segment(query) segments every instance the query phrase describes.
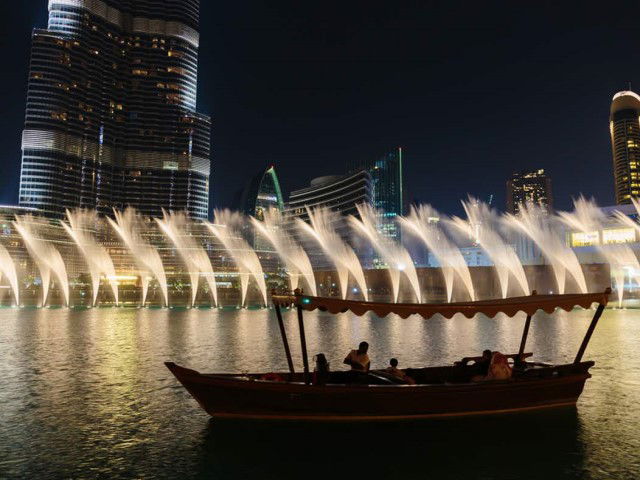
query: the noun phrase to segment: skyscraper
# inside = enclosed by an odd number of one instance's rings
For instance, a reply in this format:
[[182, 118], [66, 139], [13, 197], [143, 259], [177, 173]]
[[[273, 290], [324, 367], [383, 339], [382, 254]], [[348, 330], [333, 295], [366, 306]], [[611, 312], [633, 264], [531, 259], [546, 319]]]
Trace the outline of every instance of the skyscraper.
[[636, 197], [640, 195], [640, 124], [639, 120], [640, 110], [640, 96], [631, 91], [622, 91], [615, 94], [613, 98], [610, 113], [610, 129], [613, 158], [613, 167], [616, 204], [631, 204], [631, 197]]
[[284, 203], [278, 178], [273, 165], [265, 170], [262, 170], [252, 177], [245, 187], [238, 195], [238, 206], [245, 215], [253, 216], [260, 220], [263, 220], [264, 212], [273, 209], [275, 209], [281, 212], [284, 210]]
[[66, 208], [84, 207], [97, 209], [101, 214], [110, 213], [112, 208], [135, 207], [147, 216], [161, 216], [161, 208], [186, 211], [191, 217], [206, 218], [208, 211], [210, 160], [210, 117], [196, 112], [197, 75], [199, 36], [199, 0], [50, 0], [47, 30], [36, 29], [33, 33], [25, 122], [22, 143], [22, 164], [19, 201], [21, 206], [37, 208], [50, 216], [62, 216]]
[[372, 181], [373, 197], [373, 205], [380, 213], [377, 226], [380, 233], [399, 242], [401, 238], [400, 229], [396, 221], [396, 217], [403, 215], [404, 205], [403, 178], [402, 151], [400, 147], [376, 160], [355, 162], [350, 169], [355, 170], [363, 169], [369, 172]]
[[511, 179], [507, 180], [507, 212], [513, 214], [519, 214], [519, 204], [533, 203], [544, 208], [548, 212], [553, 211], [553, 201], [551, 179], [545, 172], [543, 168], [539, 170], [518, 172], [513, 174]]
[[361, 170], [347, 175], [335, 175], [319, 177], [312, 180], [308, 187], [291, 192], [285, 211], [287, 216], [291, 218], [299, 218], [305, 221], [310, 220], [306, 208], [329, 208], [337, 212], [343, 217], [350, 215], [358, 216], [357, 204], [372, 204], [373, 194], [371, 177], [367, 171]]

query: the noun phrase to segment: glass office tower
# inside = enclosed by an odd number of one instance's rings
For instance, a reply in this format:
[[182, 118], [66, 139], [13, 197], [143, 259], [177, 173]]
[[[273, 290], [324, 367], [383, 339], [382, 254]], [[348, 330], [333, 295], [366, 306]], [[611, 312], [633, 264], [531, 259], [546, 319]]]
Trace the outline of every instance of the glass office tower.
[[196, 112], [199, 11], [199, 0], [49, 0], [48, 28], [34, 30], [22, 148], [22, 164], [20, 188], [20, 206], [36, 208], [49, 216], [60, 217], [66, 208], [86, 207], [107, 215], [114, 208], [135, 207], [147, 216], [161, 216], [161, 208], [185, 212], [196, 218], [207, 218], [208, 208], [210, 164], [210, 117]]
[[380, 213], [377, 226], [380, 233], [399, 242], [401, 238], [401, 232], [395, 218], [403, 214], [404, 204], [403, 181], [402, 148], [398, 148], [376, 160], [355, 162], [350, 166], [352, 171], [363, 169], [370, 173], [373, 192], [373, 205]]

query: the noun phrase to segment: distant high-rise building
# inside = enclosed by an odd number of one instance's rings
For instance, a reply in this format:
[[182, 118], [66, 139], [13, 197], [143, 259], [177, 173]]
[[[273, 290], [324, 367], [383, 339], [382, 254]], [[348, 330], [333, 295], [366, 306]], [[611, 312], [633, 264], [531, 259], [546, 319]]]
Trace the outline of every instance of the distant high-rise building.
[[613, 98], [610, 113], [610, 129], [613, 158], [613, 168], [615, 188], [615, 198], [617, 204], [631, 204], [631, 197], [640, 197], [640, 123], [639, 119], [640, 111], [640, 96], [632, 91], [622, 91], [615, 94]]
[[533, 203], [544, 208], [549, 212], [553, 210], [553, 202], [551, 180], [544, 170], [540, 170], [519, 172], [513, 174], [512, 178], [507, 181], [507, 212], [514, 214], [519, 214], [519, 204]]
[[362, 170], [357, 172], [342, 176], [325, 176], [314, 179], [309, 187], [291, 192], [286, 207], [286, 213], [288, 217], [297, 218], [308, 221], [307, 207], [311, 208], [328, 207], [344, 216], [351, 215], [358, 216], [357, 204], [373, 204], [373, 193], [371, 177], [367, 171]]
[[290, 193], [288, 202], [285, 207], [285, 215], [288, 220], [288, 230], [292, 236], [302, 242], [315, 265], [321, 268], [330, 267], [331, 263], [326, 259], [317, 243], [307, 238], [301, 237], [295, 223], [295, 218], [310, 223], [307, 208], [328, 208], [340, 214], [332, 225], [333, 230], [344, 240], [353, 245], [355, 240], [352, 229], [347, 220], [348, 215], [359, 217], [357, 205], [362, 204], [373, 205], [373, 192], [371, 176], [365, 169], [345, 175], [338, 175], [318, 177], [312, 180], [310, 186]]
[[102, 214], [110, 213], [112, 208], [135, 207], [147, 216], [161, 216], [161, 209], [186, 211], [191, 217], [206, 218], [208, 213], [210, 162], [210, 117], [196, 112], [197, 75], [199, 36], [199, 0], [49, 0], [48, 29], [35, 29], [33, 35], [24, 131], [22, 141], [22, 163], [19, 204], [24, 207], [34, 207], [51, 216], [62, 216], [66, 208], [82, 207], [96, 209]]
[[274, 166], [271, 166], [265, 170], [262, 170], [251, 179], [239, 195], [238, 202], [238, 206], [245, 215], [253, 216], [262, 221], [265, 211], [275, 209], [281, 212], [284, 210], [284, 203], [278, 178]]
[[402, 148], [397, 148], [377, 160], [353, 162], [351, 170], [365, 169], [371, 175], [373, 192], [373, 206], [381, 213], [378, 222], [378, 231], [385, 236], [400, 242], [401, 234], [400, 229], [396, 221], [396, 217], [403, 215], [404, 211]]

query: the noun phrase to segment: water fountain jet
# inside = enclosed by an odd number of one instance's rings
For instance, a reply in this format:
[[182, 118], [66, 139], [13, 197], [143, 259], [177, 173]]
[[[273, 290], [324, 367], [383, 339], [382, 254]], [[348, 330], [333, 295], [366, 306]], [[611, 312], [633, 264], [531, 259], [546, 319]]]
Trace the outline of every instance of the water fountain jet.
[[139, 216], [133, 208], [129, 207], [123, 212], [114, 210], [115, 221], [109, 218], [108, 221], [121, 238], [129, 250], [135, 262], [140, 270], [140, 274], [142, 289], [142, 306], [146, 304], [146, 299], [149, 283], [147, 272], [151, 272], [158, 282], [162, 293], [163, 306], [168, 306], [168, 291], [166, 275], [159, 253], [151, 244], [142, 237], [139, 226], [141, 220]]
[[550, 225], [551, 219], [543, 208], [532, 203], [519, 205], [519, 216], [509, 214], [505, 215], [504, 220], [507, 225], [515, 230], [522, 232], [536, 244], [545, 258], [549, 261], [555, 277], [559, 293], [563, 294], [565, 290], [566, 272], [570, 274], [578, 286], [581, 293], [587, 293], [588, 290], [584, 273], [574, 251], [566, 245]]
[[61, 223], [64, 229], [74, 241], [84, 258], [88, 268], [92, 283], [92, 306], [96, 306], [101, 276], [103, 275], [107, 278], [112, 291], [116, 306], [119, 304], [118, 291], [118, 285], [114, 266], [111, 258], [104, 247], [99, 244], [95, 238], [90, 232], [90, 229], [98, 223], [98, 217], [95, 211], [78, 209], [73, 212], [66, 210], [66, 214], [68, 219], [68, 224], [63, 221]]
[[299, 229], [307, 234], [317, 242], [336, 267], [340, 284], [342, 298], [347, 299], [349, 273], [354, 278], [365, 300], [368, 301], [368, 292], [363, 270], [359, 260], [353, 249], [336, 233], [335, 228], [342, 220], [338, 214], [327, 208], [318, 208], [312, 209], [307, 206], [307, 211], [311, 224], [309, 225], [297, 217], [296, 221]]
[[0, 278], [3, 274], [8, 280], [13, 293], [16, 306], [20, 306], [19, 290], [19, 286], [16, 268], [13, 260], [4, 246], [0, 244]]
[[66, 268], [63, 260], [58, 250], [50, 243], [38, 237], [33, 228], [35, 216], [29, 214], [20, 216], [16, 215], [16, 220], [12, 223], [23, 239], [26, 248], [40, 272], [43, 289], [43, 293], [42, 306], [45, 307], [49, 291], [52, 272], [55, 277], [63, 294], [64, 305], [69, 307], [69, 286]]
[[[624, 294], [624, 281], [627, 269], [638, 273], [634, 275], [637, 284], [639, 281], [640, 265], [635, 255], [628, 245], [621, 244], [613, 245], [604, 245], [598, 240], [596, 247], [598, 252], [603, 256], [610, 266], [615, 288], [618, 298], [618, 304], [621, 308]], [[606, 219], [605, 215], [593, 200], [588, 200], [581, 195], [578, 199], [574, 200], [574, 212], [560, 212], [559, 215], [562, 222], [570, 228], [584, 234], [591, 234], [595, 232], [598, 237]]]
[[284, 225], [284, 220], [280, 212], [276, 209], [272, 209], [264, 212], [262, 221], [251, 216], [251, 221], [256, 231], [271, 243], [279, 256], [284, 263], [291, 282], [291, 290], [295, 290], [298, 287], [299, 279], [303, 278], [309, 288], [312, 296], [317, 296], [317, 290], [315, 278], [312, 266], [308, 256], [304, 249], [294, 241], [292, 237], [285, 232]]
[[450, 220], [450, 224], [474, 240], [486, 253], [494, 264], [498, 277], [503, 298], [507, 297], [509, 278], [510, 273], [515, 279], [525, 296], [530, 294], [528, 282], [521, 263], [512, 247], [506, 244], [498, 232], [496, 226], [498, 222], [496, 214], [485, 204], [470, 196], [468, 201], [462, 203], [467, 215], [467, 221], [455, 216]]
[[229, 210], [215, 210], [214, 214], [215, 224], [207, 223], [207, 227], [218, 239], [223, 245], [226, 250], [233, 258], [238, 268], [241, 286], [241, 305], [244, 306], [248, 289], [250, 275], [254, 278], [261, 294], [264, 306], [267, 306], [267, 292], [265, 279], [261, 263], [255, 251], [242, 236], [240, 231], [237, 225], [244, 225], [244, 219], [240, 214]]
[[357, 207], [360, 219], [353, 216], [349, 216], [349, 221], [354, 230], [365, 237], [369, 241], [371, 245], [387, 265], [391, 280], [393, 297], [393, 301], [397, 303], [399, 296], [401, 274], [404, 274], [408, 280], [413, 290], [417, 303], [421, 303], [422, 299], [420, 286], [415, 266], [411, 257], [406, 249], [402, 246], [385, 237], [378, 231], [377, 224], [378, 213], [372, 207], [365, 204], [359, 204]]
[[475, 293], [469, 269], [460, 251], [446, 236], [434, 219], [440, 219], [438, 212], [428, 205], [422, 205], [418, 207], [413, 207], [408, 217], [400, 217], [399, 221], [404, 229], [416, 236], [434, 256], [440, 265], [444, 277], [448, 303], [452, 301], [454, 274], [458, 277], [463, 284], [471, 300], [475, 301]]
[[171, 241], [182, 259], [188, 271], [191, 284], [191, 307], [194, 307], [198, 288], [200, 275], [204, 275], [210, 290], [212, 297], [212, 305], [217, 306], [217, 287], [214, 272], [209, 258], [204, 249], [192, 236], [187, 233], [188, 223], [188, 219], [185, 213], [167, 212], [163, 210], [163, 219], [155, 219], [162, 230]]

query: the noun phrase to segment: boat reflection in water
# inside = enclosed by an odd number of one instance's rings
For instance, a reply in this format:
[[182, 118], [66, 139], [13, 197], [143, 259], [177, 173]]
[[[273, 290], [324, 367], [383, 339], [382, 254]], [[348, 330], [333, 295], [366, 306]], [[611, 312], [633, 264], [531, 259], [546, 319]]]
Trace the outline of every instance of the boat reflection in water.
[[478, 479], [560, 480], [591, 478], [586, 471], [585, 458], [584, 427], [574, 406], [559, 409], [523, 413], [514, 418], [513, 414], [394, 422], [314, 423], [311, 429], [308, 423], [265, 421], [211, 420], [205, 428], [195, 477], [200, 478], [251, 478], [274, 479], [316, 478]]

